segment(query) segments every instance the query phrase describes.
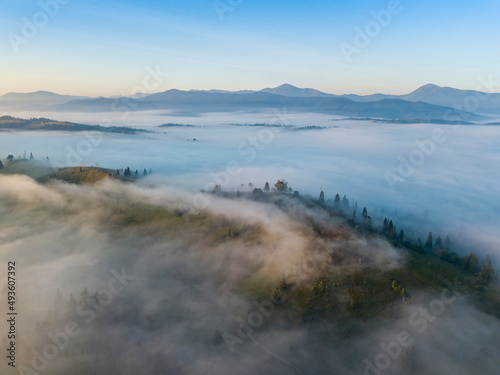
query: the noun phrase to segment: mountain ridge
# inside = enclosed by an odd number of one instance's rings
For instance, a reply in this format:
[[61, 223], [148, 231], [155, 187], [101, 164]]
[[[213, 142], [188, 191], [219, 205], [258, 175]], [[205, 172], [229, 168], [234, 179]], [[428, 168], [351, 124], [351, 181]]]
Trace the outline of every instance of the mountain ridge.
[[[262, 110], [280, 107], [286, 107], [298, 111], [324, 113], [334, 115], [378, 117], [396, 119], [421, 119], [442, 118], [451, 110], [464, 120], [486, 121], [485, 116], [500, 116], [500, 93], [490, 94], [472, 90], [462, 90], [430, 84], [423, 85], [409, 94], [401, 95], [373, 94], [364, 96], [353, 94], [336, 95], [309, 88], [300, 88], [287, 83], [273, 88], [265, 88], [259, 91], [245, 90], [234, 91], [220, 90], [185, 90], [171, 89], [138, 97], [123, 96], [119, 97], [89, 97], [62, 95], [46, 91], [39, 91], [32, 93], [9, 93], [0, 97], [0, 109], [22, 109], [36, 111], [75, 111], [79, 110], [97, 112], [121, 106], [130, 107], [129, 110], [170, 110], [176, 113], [185, 114], [216, 112], [230, 112], [252, 110]], [[471, 101], [476, 105], [471, 107]]]

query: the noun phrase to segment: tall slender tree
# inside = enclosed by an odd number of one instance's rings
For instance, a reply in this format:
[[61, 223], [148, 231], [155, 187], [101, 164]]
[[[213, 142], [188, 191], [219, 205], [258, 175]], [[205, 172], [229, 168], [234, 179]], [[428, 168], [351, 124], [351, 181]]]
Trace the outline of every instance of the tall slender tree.
[[324, 193], [325, 192], [321, 191], [319, 196], [319, 200], [318, 201], [320, 205], [324, 205], [325, 204], [325, 200]]

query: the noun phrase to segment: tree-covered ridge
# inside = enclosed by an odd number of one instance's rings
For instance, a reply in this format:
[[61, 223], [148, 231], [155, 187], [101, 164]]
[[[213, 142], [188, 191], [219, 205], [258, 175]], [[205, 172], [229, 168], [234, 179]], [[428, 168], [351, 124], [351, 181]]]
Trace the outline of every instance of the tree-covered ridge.
[[58, 131], [96, 131], [112, 133], [119, 133], [132, 134], [142, 132], [147, 132], [147, 130], [121, 126], [111, 126], [91, 125], [75, 123], [64, 121], [59, 121], [43, 118], [37, 118], [23, 119], [10, 116], [2, 116], [0, 119], [0, 130], [35, 130]]

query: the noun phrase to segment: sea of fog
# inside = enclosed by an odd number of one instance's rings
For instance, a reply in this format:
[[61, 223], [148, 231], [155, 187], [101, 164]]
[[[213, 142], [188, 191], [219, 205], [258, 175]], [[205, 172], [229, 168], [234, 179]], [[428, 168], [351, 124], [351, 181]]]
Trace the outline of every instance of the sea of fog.
[[[376, 225], [380, 225], [384, 217], [390, 217], [411, 236], [424, 240], [431, 229], [436, 237], [450, 235], [455, 250], [480, 252], [498, 259], [500, 253], [496, 233], [500, 223], [500, 178], [497, 171], [500, 164], [500, 126], [461, 126], [422, 124], [406, 125], [344, 120], [325, 115], [288, 113], [284, 110], [264, 113], [217, 114], [191, 118], [164, 115], [156, 112], [112, 114], [44, 113], [44, 117], [86, 123], [134, 126], [147, 129], [152, 132], [131, 135], [104, 133], [100, 134], [53, 132], [0, 132], [0, 147], [1, 157], [32, 152], [36, 159], [48, 158], [53, 166], [94, 165], [115, 169], [129, 167], [133, 170], [153, 169], [152, 181], [166, 183], [190, 189], [211, 189], [216, 184], [222, 184], [225, 191], [250, 190], [249, 183], [262, 188], [267, 180], [271, 183], [284, 178], [295, 191], [315, 197], [323, 189], [328, 200], [338, 193], [358, 202], [359, 206], [366, 206]], [[292, 127], [235, 126], [231, 124], [252, 124], [256, 123], [302, 127], [315, 125], [327, 128], [308, 130], [296, 130]], [[165, 123], [193, 124], [197, 127], [157, 127]], [[15, 113], [22, 117], [33, 117], [33, 114]]]

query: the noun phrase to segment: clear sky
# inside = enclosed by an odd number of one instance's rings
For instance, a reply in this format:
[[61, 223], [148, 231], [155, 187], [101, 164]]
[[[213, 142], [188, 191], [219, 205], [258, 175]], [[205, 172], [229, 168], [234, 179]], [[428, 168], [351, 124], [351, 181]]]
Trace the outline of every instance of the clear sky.
[[[399, 1], [279, 0], [166, 0], [161, 1], [111, 0], [0, 0], [0, 93], [45, 90], [65, 94], [103, 96], [130, 94], [148, 74], [147, 67], [170, 73], [168, 78], [163, 78], [153, 91], [172, 89], [259, 89], [277, 86], [286, 82], [301, 87], [310, 87], [336, 94], [352, 93], [367, 94], [379, 92], [398, 94], [407, 93], [427, 83], [470, 89], [478, 88], [478, 77], [492, 75], [500, 82], [500, 0], [401, 0], [398, 7], [388, 5]], [[355, 28], [370, 32], [368, 46], [355, 40]], [[376, 21], [371, 11], [387, 13], [389, 8], [394, 10], [390, 20]], [[347, 60], [342, 50], [342, 43], [358, 49]], [[35, 30], [27, 26], [27, 22], [35, 24]], [[48, 9], [43, 3], [52, 4]]]

